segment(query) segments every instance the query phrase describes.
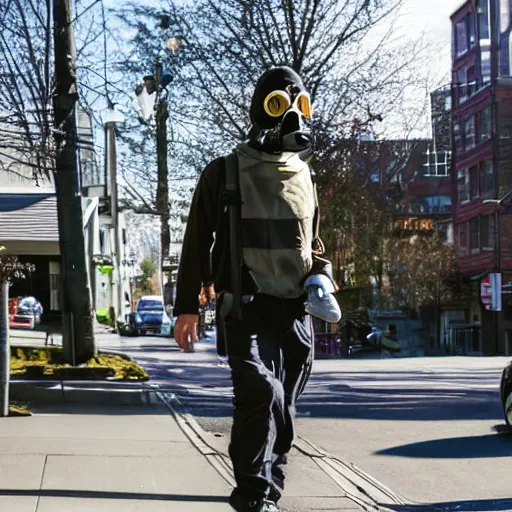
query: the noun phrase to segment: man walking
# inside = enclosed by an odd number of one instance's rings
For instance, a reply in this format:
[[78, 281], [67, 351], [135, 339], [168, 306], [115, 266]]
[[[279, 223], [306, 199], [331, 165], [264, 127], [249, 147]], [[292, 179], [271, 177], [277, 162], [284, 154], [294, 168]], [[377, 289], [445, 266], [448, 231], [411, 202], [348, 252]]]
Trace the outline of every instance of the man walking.
[[234, 418], [229, 452], [233, 463], [237, 486], [230, 497], [230, 504], [238, 512], [275, 512], [284, 486], [284, 467], [295, 436], [294, 425], [295, 401], [303, 389], [311, 368], [313, 336], [312, 322], [305, 309], [306, 294], [304, 284], [309, 276], [320, 274], [333, 290], [330, 263], [322, 258], [323, 246], [319, 238], [319, 215], [315, 189], [307, 160], [312, 155], [312, 141], [304, 122], [312, 116], [310, 97], [298, 75], [288, 67], [277, 67], [265, 72], [257, 82], [250, 109], [252, 127], [248, 141], [239, 145], [231, 156], [214, 160], [201, 175], [192, 202], [178, 275], [175, 311], [178, 318], [175, 331], [176, 341], [185, 351], [196, 338], [198, 304], [197, 297], [202, 285], [214, 282], [222, 318], [218, 318], [232, 375], [234, 391]]

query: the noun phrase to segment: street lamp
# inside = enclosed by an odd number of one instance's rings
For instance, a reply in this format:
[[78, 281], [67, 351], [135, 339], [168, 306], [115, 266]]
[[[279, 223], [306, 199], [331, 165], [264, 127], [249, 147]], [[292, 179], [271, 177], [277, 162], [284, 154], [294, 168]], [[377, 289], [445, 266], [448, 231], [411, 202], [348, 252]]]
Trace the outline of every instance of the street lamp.
[[116, 125], [124, 123], [124, 115], [117, 110], [110, 108], [103, 112], [102, 119], [104, 124], [105, 134], [105, 182], [111, 219], [114, 236], [114, 281], [117, 287], [113, 295], [113, 299], [115, 315], [115, 329], [118, 330], [118, 320], [122, 322], [124, 318], [124, 301], [122, 281], [121, 236], [121, 232], [119, 224], [119, 213], [118, 196], [117, 173], [116, 134], [115, 132]]
[[[482, 201], [482, 204], [495, 204], [496, 206], [494, 214], [495, 218], [495, 271], [498, 275], [500, 272], [501, 262], [500, 225], [499, 206], [501, 206], [502, 202], [512, 195], [512, 188], [500, 199], [489, 199]], [[499, 354], [499, 325], [498, 312], [502, 310], [500, 305], [498, 310], [496, 308], [495, 323], [494, 327], [495, 331], [496, 354]], [[500, 281], [498, 292], [499, 296], [499, 304], [501, 304], [501, 274], [499, 275]]]
[[[167, 132], [167, 121], [169, 114], [167, 98], [168, 94], [167, 88], [174, 78], [173, 74], [164, 72], [160, 56], [156, 56], [154, 75], [145, 76], [142, 83], [135, 90], [141, 110], [143, 122], [147, 123], [154, 117], [156, 125], [157, 175], [156, 208], [161, 220], [160, 236], [161, 254], [160, 271], [162, 287], [163, 287], [163, 275], [164, 269], [168, 264], [169, 252], [171, 240], [169, 223], [170, 219], [168, 173], [167, 155], [168, 151]], [[182, 47], [184, 39], [180, 34], [168, 39], [165, 48], [174, 55], [179, 52]]]

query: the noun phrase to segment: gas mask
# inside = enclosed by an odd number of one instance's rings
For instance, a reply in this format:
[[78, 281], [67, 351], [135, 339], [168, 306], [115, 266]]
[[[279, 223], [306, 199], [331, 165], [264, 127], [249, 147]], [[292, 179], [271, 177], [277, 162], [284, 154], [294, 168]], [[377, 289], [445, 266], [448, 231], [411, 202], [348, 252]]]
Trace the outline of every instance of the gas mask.
[[256, 149], [267, 153], [276, 154], [288, 152], [306, 153], [312, 149], [312, 137], [306, 122], [312, 117], [312, 109], [310, 95], [306, 90], [299, 75], [290, 68], [286, 67], [278, 67], [271, 69], [263, 74], [257, 82], [251, 105], [251, 120], [253, 124], [249, 137], [249, 144]]

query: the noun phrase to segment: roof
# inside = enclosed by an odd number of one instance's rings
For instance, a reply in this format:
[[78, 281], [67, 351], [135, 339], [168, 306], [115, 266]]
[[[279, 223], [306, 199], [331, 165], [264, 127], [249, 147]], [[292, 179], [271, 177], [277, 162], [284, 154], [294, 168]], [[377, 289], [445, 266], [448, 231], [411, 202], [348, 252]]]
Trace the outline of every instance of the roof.
[[14, 241], [42, 241], [59, 242], [56, 194], [47, 193], [33, 194], [35, 193], [18, 194], [9, 193], [0, 195], [0, 242], [5, 240]]

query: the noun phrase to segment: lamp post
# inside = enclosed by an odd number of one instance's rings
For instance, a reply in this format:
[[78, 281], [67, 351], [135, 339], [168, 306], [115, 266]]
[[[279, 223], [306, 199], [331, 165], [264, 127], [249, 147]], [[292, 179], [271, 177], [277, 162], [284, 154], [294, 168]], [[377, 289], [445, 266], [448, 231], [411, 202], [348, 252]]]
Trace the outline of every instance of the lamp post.
[[[500, 219], [499, 208], [504, 200], [508, 199], [512, 194], [512, 188], [500, 199], [488, 199], [483, 201], [482, 204], [492, 204], [497, 205], [494, 212], [495, 224], [495, 239], [494, 243], [495, 259], [495, 272], [499, 273], [501, 269], [501, 239]], [[494, 326], [496, 349], [496, 356], [499, 352], [499, 311], [495, 310], [495, 322]], [[501, 289], [497, 292], [501, 294]]]
[[[171, 240], [169, 223], [170, 219], [168, 173], [167, 156], [168, 152], [167, 129], [167, 122], [169, 115], [167, 86], [175, 79], [172, 74], [164, 72], [161, 59], [158, 55], [155, 61], [155, 70], [154, 75], [145, 76], [142, 83], [135, 90], [141, 111], [142, 122], [149, 123], [154, 116], [156, 128], [157, 176], [156, 209], [161, 218], [160, 241], [161, 248], [160, 271], [162, 290], [164, 285], [163, 280], [164, 270], [169, 263], [169, 253]], [[179, 53], [183, 42], [183, 36], [174, 36], [169, 38], [165, 46], [168, 51], [174, 54]]]
[[501, 264], [501, 260], [500, 231], [500, 227], [499, 206], [501, 206], [502, 202], [508, 198], [512, 195], [512, 188], [500, 199], [488, 199], [483, 201], [482, 204], [496, 204], [495, 213], [495, 268], [496, 272], [500, 271]]
[[109, 208], [114, 236], [114, 272], [113, 276], [116, 287], [116, 292], [113, 297], [114, 301], [115, 321], [115, 329], [118, 330], [118, 319], [124, 319], [124, 299], [122, 281], [122, 267], [121, 248], [122, 244], [119, 223], [118, 189], [117, 182], [117, 166], [116, 135], [115, 133], [116, 125], [124, 122], [124, 117], [119, 111], [112, 109], [108, 109], [103, 116], [103, 120], [105, 132], [105, 179]]

